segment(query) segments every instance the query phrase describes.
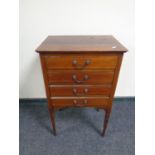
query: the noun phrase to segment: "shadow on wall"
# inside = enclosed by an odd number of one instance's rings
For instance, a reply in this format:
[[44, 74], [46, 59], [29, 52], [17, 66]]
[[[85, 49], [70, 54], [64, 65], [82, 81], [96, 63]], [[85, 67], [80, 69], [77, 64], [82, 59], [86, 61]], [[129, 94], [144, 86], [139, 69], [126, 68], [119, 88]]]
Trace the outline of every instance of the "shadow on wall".
[[28, 62], [26, 67], [23, 67], [23, 70], [21, 70], [20, 86], [19, 91], [19, 97], [22, 98], [40, 98], [45, 96], [45, 91], [44, 86], [42, 73], [41, 68], [40, 59], [38, 54], [37, 54], [32, 61]]

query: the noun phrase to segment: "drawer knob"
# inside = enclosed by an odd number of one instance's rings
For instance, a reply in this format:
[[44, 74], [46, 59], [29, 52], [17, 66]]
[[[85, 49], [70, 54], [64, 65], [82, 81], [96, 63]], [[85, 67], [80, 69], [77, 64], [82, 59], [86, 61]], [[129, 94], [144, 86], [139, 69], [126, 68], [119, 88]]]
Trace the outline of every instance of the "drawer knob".
[[88, 88], [86, 88], [84, 89], [85, 95], [88, 91]]
[[73, 100], [73, 104], [76, 106], [79, 106], [87, 104], [89, 102], [86, 100], [81, 101], [83, 102], [78, 102], [77, 100]]
[[73, 91], [74, 95], [79, 96], [83, 96], [87, 94], [88, 90], [88, 88], [85, 88], [83, 93], [79, 94], [81, 93], [78, 93], [76, 88], [73, 88]]
[[83, 65], [78, 64], [77, 60], [74, 59], [72, 62], [73, 65], [78, 69], [84, 69], [87, 65], [91, 64], [91, 61], [88, 59], [85, 61]]
[[74, 74], [72, 77], [75, 82], [78, 83], [82, 83], [89, 79], [89, 77], [86, 73], [86, 76], [85, 74], [82, 80], [78, 80], [76, 75]]

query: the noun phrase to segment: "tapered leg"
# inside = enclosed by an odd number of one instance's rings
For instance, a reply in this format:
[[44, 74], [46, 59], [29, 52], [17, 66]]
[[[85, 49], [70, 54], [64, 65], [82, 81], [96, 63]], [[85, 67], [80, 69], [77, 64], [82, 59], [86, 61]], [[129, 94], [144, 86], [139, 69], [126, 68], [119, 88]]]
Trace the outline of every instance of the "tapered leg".
[[103, 130], [101, 135], [104, 136], [105, 134], [106, 129], [107, 127], [110, 114], [110, 111], [106, 110], [105, 113], [104, 123], [103, 126]]
[[54, 136], [56, 136], [56, 132], [55, 121], [55, 113], [53, 108], [51, 109], [49, 109], [51, 122], [53, 128], [53, 132]]

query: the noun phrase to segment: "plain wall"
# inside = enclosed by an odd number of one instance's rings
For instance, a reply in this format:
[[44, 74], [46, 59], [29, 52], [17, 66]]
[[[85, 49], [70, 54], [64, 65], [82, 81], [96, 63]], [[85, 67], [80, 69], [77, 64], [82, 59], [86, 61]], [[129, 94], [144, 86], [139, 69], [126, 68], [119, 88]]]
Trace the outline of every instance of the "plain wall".
[[40, 98], [45, 97], [45, 92], [44, 85], [40, 63], [39, 56], [35, 51], [39, 44], [49, 35], [101, 35], [108, 34], [113, 35], [128, 49], [128, 53], [125, 53], [121, 69], [118, 83], [116, 91], [115, 96], [135, 96], [134, 87], [134, 0], [20, 0], [20, 45], [19, 49], [20, 53], [19, 68], [20, 89], [19, 94], [20, 98]]

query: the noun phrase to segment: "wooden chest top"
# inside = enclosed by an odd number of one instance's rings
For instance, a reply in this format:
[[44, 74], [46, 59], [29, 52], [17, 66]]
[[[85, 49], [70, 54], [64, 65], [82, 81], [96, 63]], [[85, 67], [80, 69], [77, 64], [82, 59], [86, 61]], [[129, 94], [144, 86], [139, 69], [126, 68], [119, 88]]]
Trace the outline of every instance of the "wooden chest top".
[[64, 53], [69, 52], [75, 53], [78, 52], [100, 52], [98, 53], [105, 52], [113, 52], [117, 53], [121, 52], [122, 53], [127, 51], [127, 49], [118, 41], [112, 36], [110, 35], [106, 35], [102, 36], [102, 35], [100, 36], [48, 36], [36, 50], [37, 52], [42, 53], [52, 53], [57, 52], [55, 53], [66, 52]]

